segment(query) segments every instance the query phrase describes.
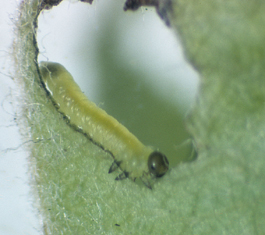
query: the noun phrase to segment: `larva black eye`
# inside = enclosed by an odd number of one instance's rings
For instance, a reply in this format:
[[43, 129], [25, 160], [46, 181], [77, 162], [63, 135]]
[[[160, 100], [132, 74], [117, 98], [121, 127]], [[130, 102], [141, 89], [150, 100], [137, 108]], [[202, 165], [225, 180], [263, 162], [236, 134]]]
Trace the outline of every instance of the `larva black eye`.
[[157, 151], [155, 151], [151, 153], [148, 159], [148, 164], [149, 172], [155, 176], [156, 177], [161, 177], [167, 172], [169, 167], [169, 163], [167, 157], [163, 154]]

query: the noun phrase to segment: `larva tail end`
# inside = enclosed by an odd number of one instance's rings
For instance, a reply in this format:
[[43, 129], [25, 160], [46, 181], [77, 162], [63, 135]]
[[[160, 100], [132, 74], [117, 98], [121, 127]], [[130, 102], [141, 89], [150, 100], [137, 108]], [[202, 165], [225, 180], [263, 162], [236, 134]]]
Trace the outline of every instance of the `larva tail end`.
[[121, 180], [125, 179], [129, 177], [129, 173], [125, 171], [124, 172], [120, 174], [120, 175], [115, 178], [115, 180]]
[[39, 63], [39, 67], [42, 78], [44, 82], [45, 83], [46, 83], [48, 78], [50, 79], [54, 79], [59, 77], [62, 73], [69, 74], [69, 73], [65, 68], [64, 66], [58, 63], [52, 62], [42, 61]]

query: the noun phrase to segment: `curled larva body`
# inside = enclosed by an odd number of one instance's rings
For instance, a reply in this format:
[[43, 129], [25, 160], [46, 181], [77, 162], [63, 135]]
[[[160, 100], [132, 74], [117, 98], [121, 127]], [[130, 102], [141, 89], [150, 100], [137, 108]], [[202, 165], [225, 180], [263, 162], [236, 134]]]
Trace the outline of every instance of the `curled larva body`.
[[42, 79], [46, 89], [61, 113], [63, 113], [69, 120], [71, 124], [75, 126], [90, 138], [97, 144], [106, 151], [111, 153], [114, 158], [114, 163], [111, 167], [109, 172], [114, 171], [118, 165], [124, 173], [117, 179], [120, 179], [128, 177], [132, 179], [140, 177], [146, 185], [149, 181], [145, 179], [146, 175], [151, 174], [157, 177], [163, 176], [168, 169], [168, 161], [164, 155], [148, 146], [143, 145], [139, 140], [114, 118], [109, 115], [103, 110], [98, 107], [92, 102], [88, 100], [74, 80], [70, 73], [60, 64], [51, 62], [40, 62], [40, 71]]

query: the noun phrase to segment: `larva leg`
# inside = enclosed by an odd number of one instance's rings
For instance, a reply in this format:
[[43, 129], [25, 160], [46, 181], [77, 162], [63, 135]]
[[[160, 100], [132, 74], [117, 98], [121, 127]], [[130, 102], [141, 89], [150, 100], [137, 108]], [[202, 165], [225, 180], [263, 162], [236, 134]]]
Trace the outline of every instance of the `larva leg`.
[[116, 180], [121, 180], [125, 179], [129, 177], [129, 173], [125, 171], [123, 172], [118, 176], [114, 179]]
[[114, 161], [110, 167], [108, 173], [112, 173], [113, 172], [120, 166], [121, 162], [122, 161], [115, 161], [114, 159]]
[[146, 187], [152, 190], [152, 188], [147, 176], [149, 175], [145, 172], [144, 172], [142, 176], [141, 178], [140, 176], [140, 178]]

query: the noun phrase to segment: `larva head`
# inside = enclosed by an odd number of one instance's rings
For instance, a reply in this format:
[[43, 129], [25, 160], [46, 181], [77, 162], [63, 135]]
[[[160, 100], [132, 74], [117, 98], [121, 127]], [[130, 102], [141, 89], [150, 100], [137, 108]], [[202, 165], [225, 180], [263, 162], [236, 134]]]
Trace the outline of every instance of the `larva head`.
[[149, 172], [156, 177], [162, 177], [167, 171], [169, 167], [169, 163], [167, 157], [163, 154], [157, 151], [155, 151], [151, 153], [148, 159], [148, 164]]

